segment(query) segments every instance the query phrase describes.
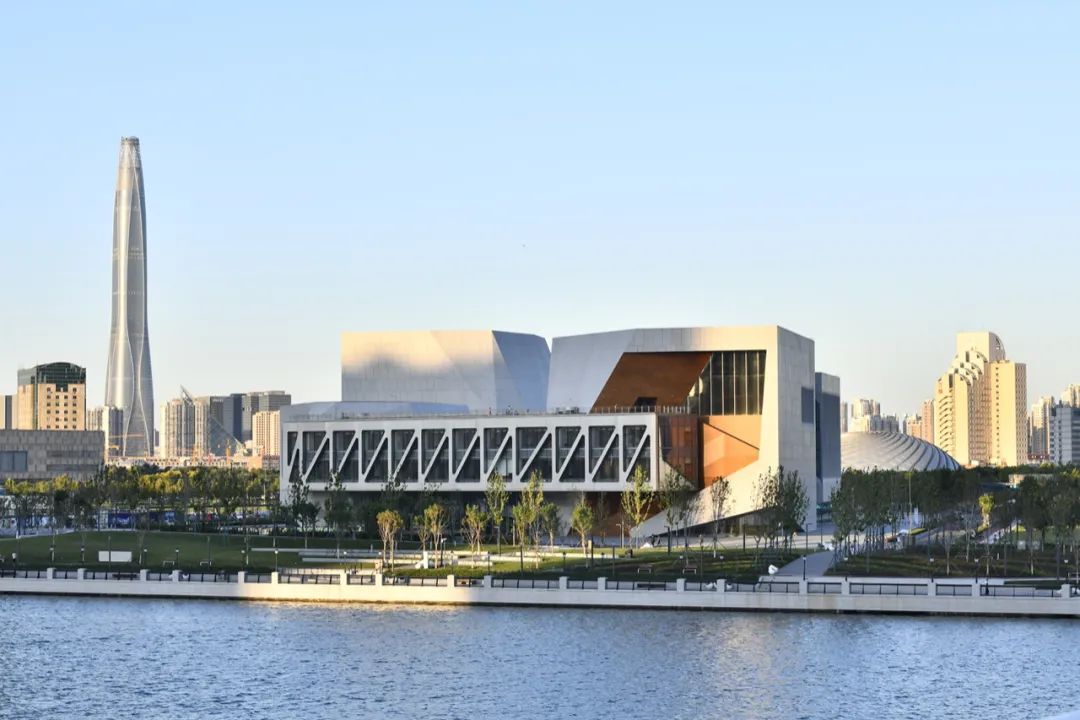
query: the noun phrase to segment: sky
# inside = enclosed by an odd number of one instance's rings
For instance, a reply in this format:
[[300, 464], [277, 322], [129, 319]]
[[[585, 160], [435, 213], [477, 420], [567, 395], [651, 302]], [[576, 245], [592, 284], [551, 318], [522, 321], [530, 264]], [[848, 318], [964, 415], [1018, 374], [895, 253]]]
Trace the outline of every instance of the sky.
[[888, 413], [915, 412], [951, 359], [957, 331], [991, 329], [1001, 336], [1011, 359], [1028, 364], [1028, 401], [1080, 380], [1076, 274], [1080, 261], [1080, 4], [1062, 2], [840, 3], [642, 3], [620, 2], [240, 3], [23, 3], [6, 6], [0, 29], [0, 364], [0, 393], [15, 392], [17, 368], [57, 360], [87, 366], [90, 403], [102, 403], [109, 327], [112, 206], [120, 137], [141, 138], [146, 190], [151, 348], [157, 405], [186, 388], [196, 395], [284, 388], [297, 402], [340, 399], [339, 333], [357, 330], [495, 328], [553, 336], [631, 327], [778, 324], [815, 339], [818, 369], [840, 375], [844, 397], [876, 397]]

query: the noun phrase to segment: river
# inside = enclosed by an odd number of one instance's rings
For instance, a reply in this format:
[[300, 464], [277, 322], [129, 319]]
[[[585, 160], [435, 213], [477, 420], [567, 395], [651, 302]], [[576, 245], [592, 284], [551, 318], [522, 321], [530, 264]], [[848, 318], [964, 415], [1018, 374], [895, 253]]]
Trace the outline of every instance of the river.
[[1078, 708], [1080, 624], [1066, 620], [854, 616], [748, 613], [335, 605], [0, 596], [0, 718], [104, 718], [127, 717], [213, 718], [646, 718], [653, 720], [712, 718], [1038, 718]]

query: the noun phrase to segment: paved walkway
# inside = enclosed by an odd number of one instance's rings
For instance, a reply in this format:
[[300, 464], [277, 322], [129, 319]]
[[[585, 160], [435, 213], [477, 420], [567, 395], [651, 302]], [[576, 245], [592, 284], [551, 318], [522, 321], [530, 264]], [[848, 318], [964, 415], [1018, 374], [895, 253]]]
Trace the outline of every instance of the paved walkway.
[[[833, 560], [833, 553], [828, 551], [809, 554], [805, 556], [805, 572], [808, 577], [822, 577], [832, 564]], [[786, 576], [802, 576], [804, 567], [802, 558], [783, 566], [776, 574]]]

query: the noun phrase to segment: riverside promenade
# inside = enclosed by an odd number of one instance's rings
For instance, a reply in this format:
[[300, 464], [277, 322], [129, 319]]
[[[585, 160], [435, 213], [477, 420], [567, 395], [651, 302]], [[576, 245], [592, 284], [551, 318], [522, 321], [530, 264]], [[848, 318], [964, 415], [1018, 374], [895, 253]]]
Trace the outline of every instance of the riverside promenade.
[[774, 579], [753, 584], [691, 580], [661, 581], [621, 580], [519, 579], [488, 576], [482, 578], [389, 576], [351, 573], [343, 570], [310, 570], [300, 573], [197, 573], [140, 571], [130, 572], [50, 569], [0, 572], [0, 594], [61, 595], [306, 602], [582, 607], [835, 613], [867, 613], [1080, 618], [1080, 588], [1067, 584], [1052, 588], [1015, 586], [969, 579], [851, 578], [830, 577]]

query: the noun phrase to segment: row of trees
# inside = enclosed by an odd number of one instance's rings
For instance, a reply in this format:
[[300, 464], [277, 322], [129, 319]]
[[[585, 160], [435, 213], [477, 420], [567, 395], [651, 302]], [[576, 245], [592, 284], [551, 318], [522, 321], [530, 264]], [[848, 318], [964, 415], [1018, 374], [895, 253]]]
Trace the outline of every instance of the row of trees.
[[136, 525], [148, 530], [155, 514], [160, 525], [166, 512], [173, 511], [172, 526], [202, 529], [236, 522], [245, 523], [259, 515], [282, 523], [277, 474], [268, 471], [237, 468], [187, 468], [171, 469], [106, 467], [84, 482], [77, 482], [66, 476], [48, 480], [5, 480], [9, 512], [14, 515], [17, 528], [22, 532], [34, 518], [48, 517], [54, 529], [71, 525], [81, 528], [96, 527], [98, 518], [106, 511], [130, 513]]
[[[952, 557], [957, 540], [963, 542], [965, 559], [970, 561], [981, 532], [983, 541], [1018, 547], [1022, 527], [1031, 563], [1036, 545], [1046, 547], [1047, 531], [1053, 530], [1055, 549], [1059, 562], [1065, 549], [1072, 551], [1076, 562], [1080, 560], [1080, 469], [1025, 476], [1017, 486], [1006, 485], [995, 470], [972, 469], [955, 471], [941, 470], [924, 472], [870, 471], [846, 471], [830, 497], [837, 552], [849, 555], [856, 551], [865, 553], [868, 561], [871, 552], [884, 549], [888, 536], [899, 533], [902, 520], [918, 510], [929, 554], [934, 544], [945, 552], [946, 572], [951, 572]], [[854, 544], [861, 537], [861, 548]]]

